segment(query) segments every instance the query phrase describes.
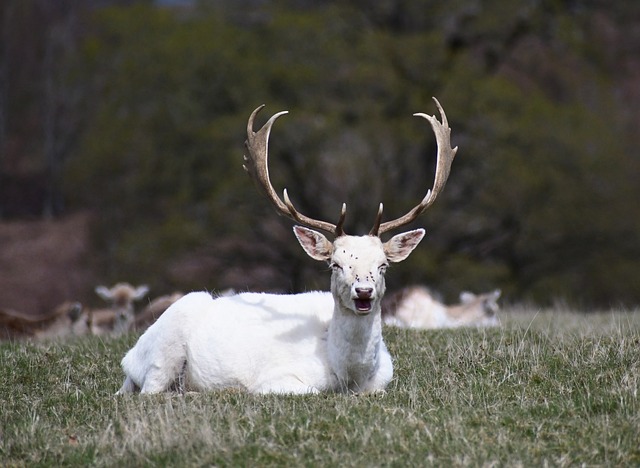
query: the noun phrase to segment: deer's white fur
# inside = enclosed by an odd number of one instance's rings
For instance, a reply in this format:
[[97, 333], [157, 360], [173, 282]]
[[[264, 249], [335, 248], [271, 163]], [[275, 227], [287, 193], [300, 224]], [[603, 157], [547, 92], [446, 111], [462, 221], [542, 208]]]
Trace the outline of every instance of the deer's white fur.
[[317, 260], [329, 261], [332, 269], [331, 292], [311, 292], [294, 295], [248, 293], [216, 298], [205, 292], [191, 293], [178, 300], [143, 334], [121, 362], [127, 377], [118, 393], [130, 392], [139, 388], [143, 393], [165, 391], [180, 380], [187, 390], [204, 390], [227, 388], [240, 388], [253, 393], [312, 393], [326, 391], [372, 392], [384, 389], [393, 377], [392, 360], [382, 338], [381, 300], [385, 290], [384, 275], [387, 263], [403, 261], [423, 238], [424, 230], [420, 229], [396, 235], [384, 244], [377, 236], [340, 236], [332, 243], [318, 232], [296, 225], [294, 232], [307, 254]]
[[141, 332], [145, 330], [153, 323], [174, 303], [179, 299], [185, 295], [180, 292], [174, 292], [174, 293], [157, 297], [152, 300], [139, 312], [135, 314], [135, 320], [133, 328], [137, 331]]

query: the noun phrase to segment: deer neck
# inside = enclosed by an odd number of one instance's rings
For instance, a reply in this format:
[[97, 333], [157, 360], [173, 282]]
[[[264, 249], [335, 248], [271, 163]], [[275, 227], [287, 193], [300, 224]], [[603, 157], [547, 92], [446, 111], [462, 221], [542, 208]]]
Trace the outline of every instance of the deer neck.
[[134, 312], [132, 303], [127, 305], [116, 307], [115, 312], [113, 331], [114, 335], [120, 335], [125, 333], [129, 331], [132, 327], [134, 320]]
[[337, 380], [338, 388], [342, 391], [352, 391], [357, 392], [364, 388], [366, 383], [374, 376], [379, 366], [379, 353], [382, 342], [382, 326], [381, 311], [379, 299], [374, 305], [370, 313], [366, 315], [357, 315], [350, 309], [341, 305], [339, 299], [334, 297], [335, 301], [333, 318], [330, 323], [328, 333], [328, 354], [331, 370]]

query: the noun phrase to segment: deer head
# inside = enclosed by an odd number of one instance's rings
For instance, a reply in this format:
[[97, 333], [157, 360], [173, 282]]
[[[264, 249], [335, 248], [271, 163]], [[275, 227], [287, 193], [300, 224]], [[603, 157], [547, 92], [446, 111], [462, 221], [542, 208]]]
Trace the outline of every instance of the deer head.
[[133, 302], [141, 300], [149, 291], [148, 285], [142, 285], [135, 287], [127, 283], [118, 283], [110, 288], [103, 286], [96, 286], [95, 291], [101, 298], [110, 303], [113, 314], [113, 331], [117, 334], [128, 331], [134, 323], [135, 318]]
[[[346, 204], [343, 203], [339, 219], [336, 224], [311, 218], [299, 212], [292, 203], [285, 188], [282, 199], [278, 196], [270, 181], [268, 167], [268, 144], [270, 132], [275, 121], [288, 111], [278, 112], [270, 118], [258, 132], [253, 131], [255, 117], [264, 105], [254, 110], [248, 121], [246, 147], [249, 153], [244, 156], [244, 168], [275, 207], [278, 213], [286, 216], [305, 226], [294, 226], [294, 233], [306, 253], [313, 259], [328, 262], [332, 269], [331, 289], [335, 299], [345, 309], [359, 315], [367, 315], [373, 310], [380, 310], [380, 301], [385, 291], [384, 274], [389, 263], [400, 262], [406, 258], [424, 237], [424, 229], [418, 229], [399, 234], [384, 242], [379, 238], [382, 234], [412, 222], [433, 203], [446, 183], [457, 148], [450, 147], [450, 130], [445, 113], [438, 101], [434, 98], [442, 119], [442, 123], [435, 117], [420, 113], [414, 114], [429, 121], [435, 134], [438, 148], [435, 180], [433, 186], [419, 203], [403, 216], [387, 222], [382, 222], [383, 204], [380, 204], [373, 226], [367, 236], [346, 235], [343, 228], [346, 215]], [[330, 240], [317, 230], [333, 234], [334, 240]]]

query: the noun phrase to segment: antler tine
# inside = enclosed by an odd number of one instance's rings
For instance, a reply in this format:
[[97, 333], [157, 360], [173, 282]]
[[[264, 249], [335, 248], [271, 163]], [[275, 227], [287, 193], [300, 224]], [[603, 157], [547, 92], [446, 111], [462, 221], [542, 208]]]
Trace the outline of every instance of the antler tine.
[[335, 236], [337, 237], [345, 235], [344, 229], [343, 228], [346, 215], [346, 203], [343, 203], [341, 210], [341, 214], [338, 222], [335, 229]]
[[378, 236], [379, 234], [379, 230], [381, 223], [382, 216], [383, 210], [383, 203], [380, 203], [379, 206], [374, 223], [374, 224], [369, 234], [369, 235], [374, 236]]
[[[378, 235], [414, 221], [419, 215], [432, 205], [440, 192], [444, 187], [448, 178], [453, 160], [459, 147], [451, 148], [450, 137], [451, 130], [449, 127], [446, 115], [438, 100], [434, 96], [434, 100], [441, 116], [442, 122], [441, 124], [436, 117], [421, 113], [414, 114], [414, 116], [423, 117], [429, 121], [435, 134], [437, 145], [437, 156], [436, 171], [433, 188], [428, 190], [422, 201], [403, 216], [394, 220], [380, 224], [378, 232], [373, 235]], [[378, 217], [381, 217], [381, 210], [379, 210]], [[379, 224], [379, 219], [377, 219], [375, 224]]]
[[304, 225], [325, 231], [337, 236], [344, 235], [342, 227], [346, 213], [346, 205], [343, 204], [341, 215], [338, 225], [310, 218], [297, 211], [291, 202], [285, 189], [283, 193], [284, 203], [276, 193], [270, 181], [268, 169], [268, 143], [270, 132], [275, 120], [289, 111], [284, 111], [274, 114], [257, 133], [253, 131], [255, 117], [264, 106], [264, 104], [254, 110], [249, 118], [247, 126], [247, 138], [245, 145], [249, 154], [244, 156], [244, 162], [243, 167], [258, 186], [275, 206], [279, 214], [287, 216]]
[[272, 126], [276, 119], [289, 112], [283, 111], [273, 115], [258, 132], [253, 132], [254, 121], [257, 114], [265, 105], [263, 104], [254, 110], [249, 118], [247, 126], [247, 139], [244, 144], [250, 155], [244, 155], [244, 161], [243, 168], [250, 176], [258, 186], [276, 206], [277, 210], [282, 214], [288, 215], [288, 210], [286, 206], [277, 195], [270, 182], [268, 168], [268, 142], [269, 136]]

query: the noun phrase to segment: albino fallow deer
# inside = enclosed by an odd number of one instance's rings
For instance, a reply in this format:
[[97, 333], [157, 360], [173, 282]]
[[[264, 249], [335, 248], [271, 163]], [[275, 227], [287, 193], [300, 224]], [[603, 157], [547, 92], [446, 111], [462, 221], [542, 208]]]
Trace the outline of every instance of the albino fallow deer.
[[460, 294], [460, 303], [448, 306], [436, 299], [429, 289], [423, 286], [416, 285], [405, 287], [398, 291], [385, 297], [382, 309], [383, 321], [387, 325], [403, 328], [426, 329], [452, 328], [463, 327], [486, 327], [497, 326], [501, 323], [498, 316], [499, 306], [497, 302], [502, 292], [498, 289], [478, 295], [465, 291]]
[[[175, 302], [184, 296], [184, 294], [180, 292], [175, 292], [170, 294], [157, 297], [152, 300], [140, 311], [135, 314], [134, 330], [141, 332], [145, 331], [150, 326]], [[237, 293], [232, 289], [226, 289], [215, 293], [217, 297], [234, 295]]]
[[[126, 377], [118, 394], [139, 390], [143, 393], [167, 391], [177, 385], [180, 389], [200, 391], [225, 388], [238, 388], [254, 393], [372, 392], [384, 390], [393, 375], [392, 359], [382, 339], [381, 300], [385, 291], [384, 275], [388, 264], [404, 260], [424, 237], [424, 229], [418, 229], [399, 234], [384, 242], [379, 238], [382, 234], [412, 222], [433, 203], [445, 184], [457, 149], [450, 146], [450, 131], [444, 110], [434, 98], [442, 119], [442, 123], [434, 116], [415, 114], [428, 120], [435, 134], [438, 147], [435, 182], [420, 203], [403, 216], [383, 223], [381, 203], [370, 234], [362, 236], [346, 235], [343, 229], [347, 206], [343, 204], [338, 224], [310, 218], [299, 212], [292, 204], [285, 189], [283, 202], [273, 189], [268, 172], [268, 138], [275, 120], [287, 112], [274, 114], [258, 132], [253, 131], [254, 119], [263, 106], [258, 107], [248, 119], [245, 162], [244, 168], [281, 213], [308, 227], [294, 226], [294, 233], [305, 252], [313, 259], [328, 262], [331, 268], [331, 292], [312, 292], [290, 295], [250, 293], [214, 298], [207, 292], [190, 293], [177, 301], [143, 334], [121, 361]], [[334, 236], [333, 242], [316, 230], [324, 231]]]

